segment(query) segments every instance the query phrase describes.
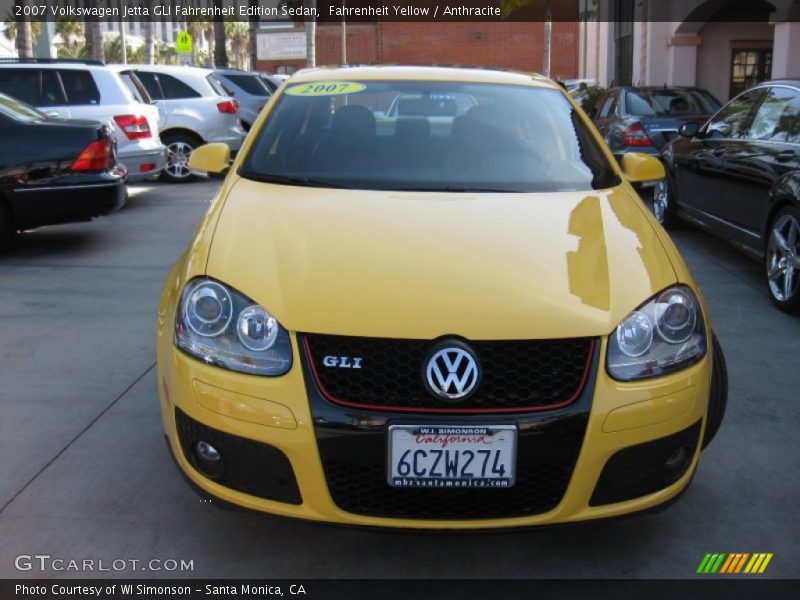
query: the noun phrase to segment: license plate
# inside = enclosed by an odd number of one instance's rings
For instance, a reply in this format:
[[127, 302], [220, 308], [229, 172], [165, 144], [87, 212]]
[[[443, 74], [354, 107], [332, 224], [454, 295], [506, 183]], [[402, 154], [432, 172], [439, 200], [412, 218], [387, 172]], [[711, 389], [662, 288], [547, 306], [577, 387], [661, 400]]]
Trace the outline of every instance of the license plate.
[[468, 426], [392, 425], [389, 429], [388, 470], [388, 484], [395, 487], [468, 488], [507, 488], [513, 486], [515, 481], [517, 428], [513, 425]]

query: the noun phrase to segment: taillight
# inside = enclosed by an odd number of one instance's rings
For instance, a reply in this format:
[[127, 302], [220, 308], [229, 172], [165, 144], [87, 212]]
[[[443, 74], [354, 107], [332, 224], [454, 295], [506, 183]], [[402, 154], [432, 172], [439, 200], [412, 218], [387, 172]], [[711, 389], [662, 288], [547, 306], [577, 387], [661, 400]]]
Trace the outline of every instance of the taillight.
[[146, 117], [134, 115], [119, 115], [114, 117], [114, 120], [129, 140], [137, 140], [151, 137], [151, 131], [148, 123]]
[[233, 99], [220, 102], [217, 105], [219, 112], [227, 114], [232, 114], [234, 115], [238, 113], [239, 104], [237, 100]]
[[636, 122], [629, 126], [623, 133], [621, 137], [621, 141], [624, 146], [652, 146], [653, 143], [640, 123]]
[[113, 165], [113, 155], [110, 140], [106, 139], [92, 141], [82, 150], [71, 166], [71, 171], [104, 171], [110, 169]]

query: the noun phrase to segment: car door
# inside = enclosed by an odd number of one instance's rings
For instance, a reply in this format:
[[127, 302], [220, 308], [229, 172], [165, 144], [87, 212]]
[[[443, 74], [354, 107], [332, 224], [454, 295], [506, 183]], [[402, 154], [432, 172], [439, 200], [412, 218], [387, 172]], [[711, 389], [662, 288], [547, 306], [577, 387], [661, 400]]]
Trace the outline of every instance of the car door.
[[724, 157], [724, 169], [726, 176], [723, 181], [723, 217], [731, 228], [731, 235], [739, 245], [751, 248], [758, 254], [763, 248], [763, 235], [770, 206], [772, 189], [790, 172], [797, 169], [800, 156], [798, 125], [800, 118], [800, 91], [787, 86], [774, 86], [765, 89], [765, 93], [757, 108], [745, 138], [727, 148]]
[[676, 144], [674, 157], [678, 202], [687, 214], [713, 228], [718, 229], [723, 220], [722, 207], [723, 181], [726, 176], [724, 168], [724, 156], [727, 151], [738, 144], [745, 135], [755, 109], [764, 92], [760, 88], [746, 92], [735, 98], [721, 109], [701, 130], [691, 141]]

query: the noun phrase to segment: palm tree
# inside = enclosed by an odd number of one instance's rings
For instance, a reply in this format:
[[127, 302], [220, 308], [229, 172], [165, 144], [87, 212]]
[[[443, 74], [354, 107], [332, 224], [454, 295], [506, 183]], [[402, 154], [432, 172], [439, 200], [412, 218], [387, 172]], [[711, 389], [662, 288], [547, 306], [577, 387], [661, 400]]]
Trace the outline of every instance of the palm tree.
[[247, 69], [249, 40], [250, 34], [249, 27], [246, 23], [237, 21], [229, 21], [224, 23], [226, 35], [226, 39], [230, 42], [232, 58], [232, 61], [237, 68], [243, 69]]
[[[250, 32], [249, 46], [250, 62], [250, 70], [257, 70], [257, 35], [259, 27], [260, 18], [257, 16], [253, 16], [249, 18]], [[248, 0], [249, 6], [254, 10], [258, 5], [258, 0]]]
[[[96, 20], [94, 21], [86, 21], [85, 25], [86, 53], [90, 59], [104, 61], [104, 51], [102, 23]], [[89, 6], [99, 7], [99, 0], [86, 0]]]
[[[152, 19], [152, 15], [145, 18], [143, 23], [144, 35], [144, 43], [143, 64], [153, 64], [154, 60], [154, 46], [155, 39], [154, 32], [155, 26]], [[148, 13], [152, 13], [152, 0], [144, 0], [145, 4], [143, 5], [148, 9]]]
[[[221, 17], [216, 17], [214, 21], [214, 41], [215, 39], [214, 61], [216, 67], [228, 67], [227, 50], [225, 24]], [[222, 0], [214, 0], [214, 6], [218, 8], [220, 12], [223, 8], [222, 4], [223, 4]]]
[[84, 35], [83, 27], [80, 22], [67, 19], [59, 19], [55, 25], [55, 31], [60, 37], [62, 42], [58, 49], [58, 58], [79, 58], [83, 49], [82, 43]]

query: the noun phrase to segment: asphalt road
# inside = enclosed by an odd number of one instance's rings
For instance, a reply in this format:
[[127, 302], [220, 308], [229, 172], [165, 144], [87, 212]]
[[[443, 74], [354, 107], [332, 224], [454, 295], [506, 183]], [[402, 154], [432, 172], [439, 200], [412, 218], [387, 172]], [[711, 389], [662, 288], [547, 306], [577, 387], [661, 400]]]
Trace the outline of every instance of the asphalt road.
[[[704, 453], [693, 484], [680, 502], [661, 514], [605, 523], [517, 532], [470, 534], [405, 533], [352, 529], [277, 519], [254, 513], [225, 512], [201, 503], [180, 477], [165, 449], [156, 392], [154, 335], [157, 300], [166, 272], [188, 241], [217, 184], [204, 182], [183, 186], [154, 185], [135, 189], [126, 209], [94, 223], [47, 228], [26, 234], [0, 261], [0, 577], [169, 576], [224, 577], [499, 577], [692, 577], [705, 552], [774, 552], [766, 577], [800, 577], [800, 442], [800, 320], [773, 309], [762, 286], [759, 266], [718, 241], [690, 229], [674, 235], [709, 301], [714, 327], [726, 351], [730, 376], [730, 399], [726, 420], [714, 444]], [[129, 563], [118, 573], [15, 569], [16, 556], [39, 554], [55, 558], [99, 561], [169, 559], [194, 561], [191, 572], [142, 571]]]

